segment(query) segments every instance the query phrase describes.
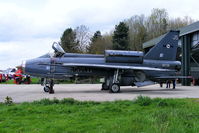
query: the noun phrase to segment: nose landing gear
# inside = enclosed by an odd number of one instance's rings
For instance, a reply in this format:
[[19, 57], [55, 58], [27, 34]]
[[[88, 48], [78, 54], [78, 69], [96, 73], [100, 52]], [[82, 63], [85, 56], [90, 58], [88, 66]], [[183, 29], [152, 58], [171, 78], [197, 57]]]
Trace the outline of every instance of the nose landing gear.
[[54, 85], [54, 81], [51, 79], [49, 80], [45, 78], [41, 79], [42, 84], [40, 85], [44, 86], [43, 90], [45, 91], [43, 92], [49, 92], [49, 94], [54, 94], [54, 88], [53, 90]]

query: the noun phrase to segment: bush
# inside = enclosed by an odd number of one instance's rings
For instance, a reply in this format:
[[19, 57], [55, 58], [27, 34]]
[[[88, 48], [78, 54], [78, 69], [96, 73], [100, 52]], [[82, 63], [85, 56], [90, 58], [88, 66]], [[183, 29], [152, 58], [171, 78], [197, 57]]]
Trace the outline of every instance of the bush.
[[59, 103], [63, 104], [67, 104], [71, 105], [76, 104], [79, 102], [77, 101], [72, 98], [65, 98], [59, 101], [61, 102]]
[[141, 95], [137, 97], [135, 101], [135, 103], [139, 104], [141, 106], [147, 106], [151, 104], [152, 102], [151, 98], [147, 96], [141, 96]]
[[157, 106], [160, 107], [165, 107], [169, 105], [167, 101], [165, 99], [161, 99], [157, 102]]
[[4, 101], [4, 102], [6, 105], [10, 105], [13, 104], [13, 101], [11, 97], [7, 96]]
[[34, 101], [33, 104], [40, 104], [45, 105], [49, 105], [55, 103], [51, 100], [46, 98], [44, 99], [43, 99], [39, 101]]

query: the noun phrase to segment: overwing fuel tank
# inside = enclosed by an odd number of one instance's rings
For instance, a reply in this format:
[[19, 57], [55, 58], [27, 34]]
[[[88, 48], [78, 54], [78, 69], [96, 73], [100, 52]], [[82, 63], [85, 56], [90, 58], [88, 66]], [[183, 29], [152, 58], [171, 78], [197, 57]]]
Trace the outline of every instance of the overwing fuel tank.
[[144, 56], [143, 52], [137, 51], [128, 51], [112, 50], [106, 50], [105, 53], [105, 61], [108, 63], [136, 63], [140, 64], [143, 63], [143, 56]]

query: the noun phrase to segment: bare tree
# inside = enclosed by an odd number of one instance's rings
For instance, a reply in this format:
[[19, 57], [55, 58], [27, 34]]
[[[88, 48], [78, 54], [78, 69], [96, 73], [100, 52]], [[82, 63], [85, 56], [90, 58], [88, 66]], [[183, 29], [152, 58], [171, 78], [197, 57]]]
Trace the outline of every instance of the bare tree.
[[129, 27], [129, 31], [130, 43], [130, 48], [131, 50], [140, 51], [142, 50], [142, 43], [146, 41], [147, 32], [146, 29], [145, 23], [146, 19], [144, 15], [139, 15], [141, 16], [136, 15], [134, 16], [133, 16], [129, 19], [125, 21]]
[[171, 18], [168, 23], [168, 29], [178, 29], [185, 26], [190, 24], [194, 22], [195, 20], [187, 16], [183, 17], [185, 18], [179, 18], [181, 17], [175, 18]]
[[167, 9], [162, 9], [154, 8], [152, 11], [151, 15], [148, 18], [147, 22], [146, 23], [148, 35], [149, 34], [151, 35], [147, 36], [151, 39], [152, 38], [154, 38], [158, 36], [167, 32], [168, 21], [169, 19], [168, 14], [166, 10]]
[[135, 50], [138, 51], [142, 50], [142, 44], [147, 41], [159, 36], [169, 31], [169, 30], [173, 30], [178, 29], [185, 26], [190, 24], [194, 22], [194, 20], [189, 17], [179, 18], [174, 18], [170, 19], [168, 14], [166, 10], [164, 9], [160, 9], [156, 8], [158, 9], [153, 9], [151, 13], [152, 14], [147, 17], [146, 17], [143, 15], [135, 15], [125, 21], [125, 22], [129, 27], [130, 48], [131, 50]]
[[79, 25], [81, 26], [76, 27], [76, 29], [74, 30], [76, 34], [76, 41], [77, 41], [79, 45], [79, 49], [78, 47], [79, 51], [80, 51], [84, 53], [87, 52], [87, 48], [90, 42], [91, 34], [89, 30], [89, 28], [84, 25]]

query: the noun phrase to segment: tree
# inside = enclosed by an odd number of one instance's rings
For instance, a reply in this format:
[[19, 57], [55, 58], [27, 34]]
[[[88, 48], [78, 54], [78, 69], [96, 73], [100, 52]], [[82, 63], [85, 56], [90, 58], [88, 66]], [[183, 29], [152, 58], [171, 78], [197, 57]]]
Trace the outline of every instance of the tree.
[[185, 26], [190, 24], [194, 22], [195, 21], [191, 18], [187, 16], [186, 15], [183, 19], [178, 17], [179, 18], [173, 18], [169, 20], [168, 27], [170, 29], [178, 29]]
[[91, 39], [91, 42], [88, 48], [88, 52], [94, 54], [103, 54], [106, 49], [112, 49], [112, 32], [108, 33], [105, 33], [103, 36], [100, 31], [96, 31]]
[[91, 39], [91, 42], [96, 42], [97, 40], [102, 38], [101, 32], [100, 31], [96, 31]]
[[138, 51], [142, 51], [142, 44], [146, 41], [147, 31], [146, 27], [145, 26], [145, 16], [143, 15], [137, 16], [139, 15], [134, 15], [136, 16], [133, 16], [129, 19], [124, 22], [129, 26], [129, 36], [130, 50]]
[[[109, 32], [111, 33], [107, 33], [103, 35], [103, 37], [104, 43], [103, 41], [104, 46], [104, 50], [111, 49], [112, 49], [113, 45], [112, 41], [113, 33], [114, 32]], [[103, 52], [104, 52], [104, 51], [103, 50]]]
[[91, 39], [91, 42], [87, 48], [88, 52], [90, 53], [94, 53], [94, 54], [98, 53], [96, 49], [97, 49], [98, 45], [101, 45], [102, 41], [101, 43], [102, 39], [102, 36], [100, 31], [96, 31]]
[[118, 50], [128, 50], [129, 48], [129, 28], [124, 22], [120, 22], [118, 26], [117, 24], [115, 27], [115, 30], [113, 36], [112, 43], [113, 41], [113, 49]]
[[65, 51], [70, 52], [83, 52], [83, 53], [87, 52], [91, 53], [100, 54], [104, 52], [104, 50], [109, 49], [126, 50], [130, 50], [141, 51], [142, 49], [142, 44], [147, 41], [157, 37], [171, 30], [179, 29], [180, 28], [190, 24], [194, 22], [196, 20], [191, 19], [190, 17], [178, 18], [169, 18], [169, 16], [166, 10], [164, 9], [160, 9], [156, 8], [151, 11], [151, 13], [149, 16], [139, 15], [135, 15], [128, 19], [123, 22], [120, 22], [119, 25], [116, 25], [114, 30], [109, 33], [102, 35], [100, 31], [96, 31], [92, 38], [90, 33], [89, 28], [83, 25], [78, 26], [74, 31], [70, 28], [66, 29], [63, 34], [61, 38], [61, 42], [63, 47]]
[[87, 48], [90, 42], [91, 35], [89, 31], [89, 28], [84, 25], [82, 25], [78, 26], [75, 30], [76, 36], [76, 41], [78, 42], [79, 46], [78, 47], [79, 51], [84, 53], [87, 52]]
[[159, 9], [157, 8], [152, 10], [150, 15], [147, 17], [146, 17], [143, 15], [135, 15], [125, 21], [129, 28], [129, 38], [130, 50], [141, 51], [142, 49], [142, 44], [147, 41], [159, 36], [169, 31], [169, 30], [173, 30], [178, 29], [194, 22], [194, 20], [189, 17], [179, 18], [170, 19], [168, 14], [166, 10], [164, 9]]
[[147, 22], [146, 21], [147, 31], [149, 35], [149, 37], [148, 35], [149, 39], [150, 39], [154, 38], [167, 32], [168, 20], [169, 22], [168, 14], [166, 10], [167, 9], [162, 9], [154, 8], [152, 11], [151, 15], [149, 16]]
[[61, 44], [63, 48], [66, 52], [78, 52], [78, 42], [76, 40], [76, 34], [73, 30], [72, 28], [67, 28], [64, 32], [61, 38]]

